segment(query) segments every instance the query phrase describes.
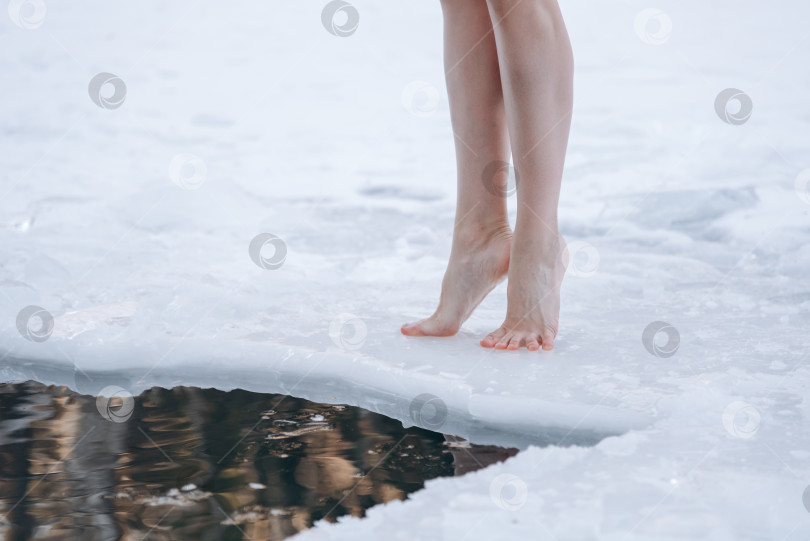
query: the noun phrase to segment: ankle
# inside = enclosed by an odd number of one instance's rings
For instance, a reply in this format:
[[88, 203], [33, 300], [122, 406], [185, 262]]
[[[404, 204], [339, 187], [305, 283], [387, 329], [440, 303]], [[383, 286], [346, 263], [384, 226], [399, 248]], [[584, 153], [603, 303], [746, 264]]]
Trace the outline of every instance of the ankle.
[[513, 242], [515, 250], [545, 261], [556, 261], [562, 257], [566, 247], [566, 243], [561, 233], [557, 230], [550, 229], [543, 227], [530, 230], [516, 228]]
[[512, 238], [512, 230], [506, 218], [502, 220], [475, 220], [465, 219], [462, 223], [457, 223], [454, 229], [454, 242], [463, 246], [473, 246], [485, 244], [489, 242]]

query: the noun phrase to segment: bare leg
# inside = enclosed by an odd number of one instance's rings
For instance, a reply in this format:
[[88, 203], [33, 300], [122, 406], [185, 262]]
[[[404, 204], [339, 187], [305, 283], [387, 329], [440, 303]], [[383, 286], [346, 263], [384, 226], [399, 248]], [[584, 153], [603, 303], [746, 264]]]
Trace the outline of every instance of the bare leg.
[[442, 0], [444, 20], [444, 59], [452, 125], [455, 137], [457, 168], [457, 198], [456, 215], [450, 260], [442, 283], [442, 291], [438, 307], [432, 316], [414, 323], [403, 325], [402, 333], [412, 336], [446, 336], [455, 334], [474, 309], [495, 286], [505, 278], [509, 265], [511, 230], [508, 222], [505, 197], [489, 191], [482, 180], [485, 168], [494, 161], [509, 161], [509, 143], [495, 40], [486, 0]]
[[557, 211], [561, 180], [569, 132], [573, 98], [573, 56], [567, 32], [557, 0], [486, 0], [494, 28], [513, 160], [518, 176], [518, 208], [508, 276], [508, 302], [506, 318], [502, 326], [481, 341], [481, 346], [502, 349], [517, 349], [525, 345], [529, 350], [552, 349], [558, 328], [561, 284], [566, 267], [562, 261], [565, 243], [558, 230]]

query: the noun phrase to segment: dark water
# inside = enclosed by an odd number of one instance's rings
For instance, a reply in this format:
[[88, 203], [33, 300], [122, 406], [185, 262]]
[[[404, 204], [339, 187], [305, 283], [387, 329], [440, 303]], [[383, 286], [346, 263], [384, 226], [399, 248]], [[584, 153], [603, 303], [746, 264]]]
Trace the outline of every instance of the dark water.
[[333, 521], [341, 515], [363, 516], [369, 507], [396, 499], [404, 499], [431, 478], [463, 474], [514, 455], [518, 450], [469, 444], [458, 439], [414, 427], [405, 429], [399, 421], [356, 407], [320, 404], [288, 396], [184, 387], [151, 389], [133, 398], [96, 399], [63, 388], [28, 382], [21, 384], [0, 384], [0, 538], [7, 540], [40, 539], [91, 540], [126, 539], [263, 540], [284, 539], [322, 519]]

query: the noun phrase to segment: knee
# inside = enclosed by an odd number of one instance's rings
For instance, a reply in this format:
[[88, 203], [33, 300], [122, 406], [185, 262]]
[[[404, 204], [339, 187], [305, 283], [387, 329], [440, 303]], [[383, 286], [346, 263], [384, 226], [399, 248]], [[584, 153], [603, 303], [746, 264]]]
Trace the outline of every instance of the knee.
[[552, 27], [556, 25], [561, 17], [557, 0], [485, 0], [494, 24], [499, 23], [506, 23], [526, 17], [529, 17]]
[[480, 7], [486, 7], [486, 0], [439, 0], [443, 10], [452, 9], [452, 10], [473, 8]]
[[486, 0], [487, 6], [493, 19], [496, 20], [502, 19], [508, 13], [510, 9], [514, 8], [516, 4], [520, 2], [520, 0]]

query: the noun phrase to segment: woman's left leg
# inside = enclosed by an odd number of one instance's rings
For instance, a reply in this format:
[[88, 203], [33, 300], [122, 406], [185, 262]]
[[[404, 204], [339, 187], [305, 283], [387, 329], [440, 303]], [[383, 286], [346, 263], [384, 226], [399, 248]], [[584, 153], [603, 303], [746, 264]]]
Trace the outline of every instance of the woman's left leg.
[[506, 318], [502, 326], [481, 341], [481, 346], [502, 349], [517, 349], [524, 346], [531, 350], [552, 350], [558, 327], [560, 304], [560, 288], [565, 269], [563, 258], [565, 243], [558, 230], [557, 209], [573, 104], [573, 56], [568, 35], [557, 0], [487, 0], [495, 34], [513, 160], [518, 177], [517, 193], [518, 207], [510, 258], [507, 293], [508, 301]]

